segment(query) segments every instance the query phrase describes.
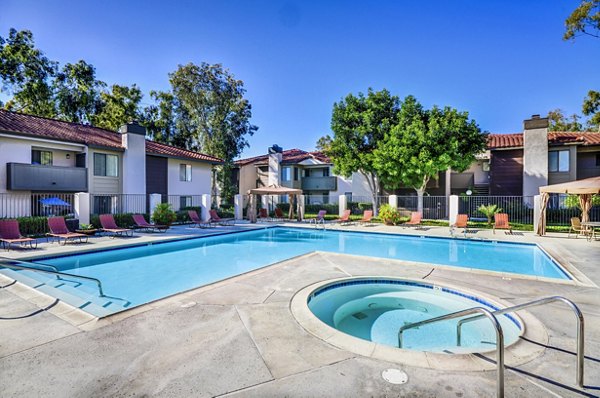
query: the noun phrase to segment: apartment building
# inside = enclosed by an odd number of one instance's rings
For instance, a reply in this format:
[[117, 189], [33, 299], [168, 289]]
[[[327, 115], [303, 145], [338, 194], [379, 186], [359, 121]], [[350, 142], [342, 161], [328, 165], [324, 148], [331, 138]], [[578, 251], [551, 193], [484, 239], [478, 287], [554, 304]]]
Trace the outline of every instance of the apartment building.
[[[211, 193], [212, 167], [222, 163], [220, 159], [207, 155], [147, 140], [145, 128], [134, 122], [122, 126], [119, 133], [87, 125], [78, 124], [2, 110], [0, 110], [0, 195], [6, 198], [19, 195], [24, 198], [38, 192], [63, 194], [86, 192], [92, 195], [91, 211], [95, 213], [108, 212], [116, 205], [118, 195], [134, 195], [161, 194], [167, 199], [169, 195], [176, 195], [179, 199], [173, 207], [191, 205], [191, 197]], [[12, 216], [7, 209], [0, 206], [0, 217]]]

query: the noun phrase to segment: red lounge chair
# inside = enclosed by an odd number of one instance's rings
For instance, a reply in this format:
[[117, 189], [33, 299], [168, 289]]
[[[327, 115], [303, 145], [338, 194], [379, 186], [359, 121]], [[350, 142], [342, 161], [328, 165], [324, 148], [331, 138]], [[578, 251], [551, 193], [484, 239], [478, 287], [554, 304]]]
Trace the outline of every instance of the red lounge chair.
[[466, 214], [458, 214], [455, 223], [451, 225], [451, 234], [454, 235], [454, 229], [458, 228], [459, 229], [463, 228], [463, 233], [466, 238], [467, 231], [468, 215]]
[[281, 209], [276, 207], [275, 210], [275, 215], [274, 219], [281, 221], [283, 221], [285, 217]]
[[196, 226], [200, 228], [210, 227], [211, 223], [210, 222], [202, 221], [195, 210], [188, 210], [188, 215], [190, 218], [192, 222]]
[[37, 248], [37, 242], [35, 239], [22, 236], [20, 232], [18, 220], [0, 220], [0, 240], [4, 248], [8, 251], [10, 251], [10, 245], [14, 243], [18, 243], [23, 247], [27, 244], [29, 244], [30, 248], [33, 249]]
[[121, 228], [117, 226], [112, 214], [104, 214], [99, 216], [99, 217], [103, 232], [107, 232], [111, 234], [111, 237], [122, 236], [133, 236], [133, 229]]
[[351, 210], [345, 210], [342, 215], [339, 219], [335, 220], [335, 224], [336, 223], [340, 225], [345, 225], [351, 223], [350, 217], [351, 213]]
[[309, 223], [315, 223], [315, 226], [319, 224], [320, 223], [324, 225], [325, 223], [325, 216], [327, 212], [326, 210], [320, 210], [317, 215], [316, 218], [309, 219]]
[[[66, 223], [63, 217], [49, 217], [47, 221], [50, 232], [46, 235], [50, 237], [56, 238], [59, 244], [61, 243], [61, 239], [63, 239], [63, 245], [65, 245], [69, 240], [74, 241], [75, 239], [79, 239], [79, 243], [87, 243], [88, 241], [88, 236], [83, 234], [77, 233], [72, 232], [68, 230]], [[85, 237], [85, 242], [83, 240]]]
[[258, 220], [261, 221], [259, 220], [269, 221], [269, 217], [268, 214], [267, 209], [263, 208], [260, 208], [259, 211]]
[[402, 225], [405, 226], [412, 226], [419, 227], [421, 224], [421, 220], [422, 216], [420, 212], [412, 212], [411, 215], [411, 219]]
[[493, 228], [493, 232], [495, 235], [495, 230], [498, 229], [505, 229], [509, 230], [509, 233], [512, 234], [512, 228], [509, 223], [509, 218], [508, 214], [504, 213], [496, 213], [494, 217], [495, 223]]
[[233, 218], [221, 218], [218, 214], [216, 210], [212, 209], [209, 211], [210, 217], [209, 223], [214, 223], [225, 226], [226, 225], [234, 225], [235, 221]]
[[372, 224], [373, 210], [365, 210], [363, 214], [363, 218], [358, 222], [362, 225], [363, 224]]
[[144, 230], [147, 232], [166, 232], [170, 227], [166, 225], [160, 225], [148, 223], [145, 219], [143, 215], [139, 214], [131, 215], [135, 225], [131, 228]]

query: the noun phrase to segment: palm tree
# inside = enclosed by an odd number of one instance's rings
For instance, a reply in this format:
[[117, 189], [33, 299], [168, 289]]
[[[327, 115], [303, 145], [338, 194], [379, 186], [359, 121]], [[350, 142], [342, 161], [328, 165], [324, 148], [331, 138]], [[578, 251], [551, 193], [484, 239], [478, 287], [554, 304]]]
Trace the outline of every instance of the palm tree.
[[481, 205], [478, 209], [478, 211], [486, 216], [488, 220], [488, 225], [489, 227], [492, 223], [492, 219], [495, 214], [499, 213], [503, 210], [497, 206], [499, 205], [491, 204], [487, 204], [489, 205]]

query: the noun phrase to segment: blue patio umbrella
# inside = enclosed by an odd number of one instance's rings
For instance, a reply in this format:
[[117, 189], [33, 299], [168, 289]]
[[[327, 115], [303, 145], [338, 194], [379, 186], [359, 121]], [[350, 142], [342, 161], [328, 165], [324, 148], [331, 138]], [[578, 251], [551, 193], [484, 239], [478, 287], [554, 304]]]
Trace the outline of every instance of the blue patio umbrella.
[[60, 206], [71, 207], [70, 203], [64, 201], [57, 197], [52, 197], [48, 198], [40, 199], [39, 202], [46, 206]]

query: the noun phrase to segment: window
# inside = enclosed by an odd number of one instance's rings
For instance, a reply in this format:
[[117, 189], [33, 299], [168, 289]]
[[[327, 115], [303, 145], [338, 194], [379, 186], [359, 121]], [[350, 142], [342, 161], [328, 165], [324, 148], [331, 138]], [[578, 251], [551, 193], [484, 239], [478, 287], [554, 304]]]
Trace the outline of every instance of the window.
[[482, 171], [487, 172], [491, 171], [490, 170], [490, 162], [486, 160], [482, 162]]
[[289, 167], [284, 167], [282, 170], [282, 181], [291, 181], [291, 168]]
[[119, 156], [115, 155], [96, 153], [94, 155], [94, 175], [97, 176], [118, 177], [118, 157]]
[[569, 172], [570, 167], [569, 166], [570, 161], [569, 150], [562, 150], [558, 151], [550, 151], [548, 154], [548, 160], [549, 164], [548, 168], [550, 172]]
[[304, 172], [304, 177], [307, 178], [305, 177], [310, 177], [310, 169], [305, 169]]
[[596, 167], [600, 167], [600, 153], [596, 153], [596, 163], [595, 161]]
[[294, 181], [298, 181], [299, 177], [299, 169], [296, 167], [293, 168], [294, 172]]
[[191, 207], [192, 207], [192, 197], [190, 196], [180, 196], [180, 209]]
[[192, 181], [192, 166], [188, 164], [180, 164], [180, 181], [183, 181], [188, 182]]
[[330, 175], [330, 171], [328, 166], [327, 168], [323, 168], [323, 177], [328, 177]]
[[36, 150], [32, 150], [32, 159], [31, 163], [35, 165], [52, 165], [53, 163], [53, 153], [50, 151]]

